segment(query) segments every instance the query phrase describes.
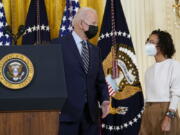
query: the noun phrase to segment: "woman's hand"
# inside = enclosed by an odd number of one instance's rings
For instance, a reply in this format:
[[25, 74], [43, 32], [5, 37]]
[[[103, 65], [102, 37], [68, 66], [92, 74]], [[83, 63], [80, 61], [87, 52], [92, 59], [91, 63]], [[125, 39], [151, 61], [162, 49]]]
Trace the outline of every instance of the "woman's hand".
[[166, 117], [163, 119], [162, 125], [161, 123], [161, 128], [163, 132], [167, 132], [170, 131], [171, 127], [171, 118], [168, 117], [168, 116], [164, 116]]

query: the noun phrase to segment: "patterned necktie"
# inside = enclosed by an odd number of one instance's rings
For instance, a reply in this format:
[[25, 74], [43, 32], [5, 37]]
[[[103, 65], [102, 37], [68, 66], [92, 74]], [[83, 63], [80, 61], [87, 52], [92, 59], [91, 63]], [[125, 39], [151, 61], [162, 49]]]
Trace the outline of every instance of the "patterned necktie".
[[84, 67], [86, 74], [88, 73], [89, 61], [89, 51], [87, 43], [83, 40], [82, 42], [81, 40], [82, 47], [82, 51], [81, 55]]

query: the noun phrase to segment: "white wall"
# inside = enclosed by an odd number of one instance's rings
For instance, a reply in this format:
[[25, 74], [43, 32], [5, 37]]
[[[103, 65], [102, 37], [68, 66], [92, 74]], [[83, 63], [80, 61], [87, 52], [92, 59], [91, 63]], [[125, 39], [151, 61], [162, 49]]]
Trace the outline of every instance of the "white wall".
[[175, 57], [179, 62], [180, 60], [180, 28], [178, 28], [175, 24], [176, 17], [172, 6], [175, 2], [175, 0], [121, 0], [126, 18], [132, 38], [136, 53], [139, 67], [140, 78], [142, 83], [143, 89], [144, 91], [144, 74], [148, 66], [150, 66], [154, 61], [155, 60], [151, 57], [147, 57], [144, 52], [144, 45], [147, 38], [151, 32], [152, 31], [159, 28], [162, 30], [167, 30], [172, 36], [173, 37], [176, 49], [176, 53]]
[[152, 30], [160, 28], [160, 29], [165, 30], [166, 30], [171, 33], [174, 40], [177, 52], [176, 53], [175, 58], [180, 61], [180, 28], [178, 29], [174, 23], [175, 23], [175, 15], [173, 11], [172, 5], [174, 4], [174, 0], [121, 0], [126, 17], [130, 32], [132, 36], [133, 43], [136, 51], [138, 61], [140, 77], [140, 78], [143, 83], [143, 80], [144, 74], [148, 66], [150, 66], [154, 61], [155, 60], [151, 57], [147, 57], [144, 52], [144, 45], [147, 38], [152, 31]]

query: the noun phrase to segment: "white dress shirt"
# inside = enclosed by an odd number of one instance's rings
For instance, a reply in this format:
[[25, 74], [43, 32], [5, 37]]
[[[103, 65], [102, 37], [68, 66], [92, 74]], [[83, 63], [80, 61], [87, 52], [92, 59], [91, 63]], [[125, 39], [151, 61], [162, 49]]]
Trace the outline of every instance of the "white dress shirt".
[[172, 59], [167, 59], [163, 61], [156, 63], [149, 68], [148, 69], [146, 72], [145, 77], [145, 86], [146, 102], [170, 102], [169, 110], [170, 109], [176, 110], [180, 97], [180, 63]]

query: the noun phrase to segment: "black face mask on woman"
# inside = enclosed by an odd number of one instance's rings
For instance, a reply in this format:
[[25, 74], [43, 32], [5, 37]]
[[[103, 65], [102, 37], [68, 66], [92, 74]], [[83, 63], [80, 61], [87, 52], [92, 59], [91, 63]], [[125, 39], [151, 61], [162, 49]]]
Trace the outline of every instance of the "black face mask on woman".
[[91, 39], [92, 38], [97, 34], [98, 30], [98, 26], [90, 25], [89, 26], [89, 30], [87, 31], [85, 31], [85, 33], [88, 39]]

